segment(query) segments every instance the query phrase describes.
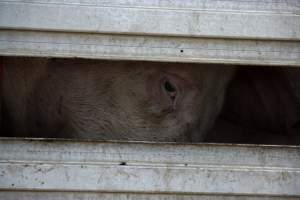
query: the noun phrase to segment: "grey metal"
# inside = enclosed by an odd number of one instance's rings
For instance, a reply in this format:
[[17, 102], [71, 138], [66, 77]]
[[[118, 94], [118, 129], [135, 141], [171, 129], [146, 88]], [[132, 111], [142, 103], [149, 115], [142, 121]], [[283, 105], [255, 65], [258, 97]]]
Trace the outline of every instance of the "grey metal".
[[72, 33], [50, 32], [20, 31], [10, 30], [2, 30], [0, 33], [0, 54], [9, 56], [13, 55], [26, 56], [66, 57], [72, 58], [73, 57], [90, 58], [136, 60], [161, 61], [172, 62], [188, 62], [233, 64], [256, 65], [265, 65], [300, 66], [300, 43], [293, 41], [277, 41], [255, 40], [242, 40], [220, 39], [198, 38], [170, 37], [140, 36], [124, 35], [102, 34]]
[[110, 59], [145, 60], [175, 62], [197, 62], [239, 64], [300, 66], [300, 0], [210, 0], [185, 0], [155, 1], [143, 0], [139, 1], [129, 0], [116, 0], [112, 1], [100, 0], [65, 0], [61, 1], [53, 0], [0, 0], [0, 40], [1, 44], [0, 55], [40, 56], [57, 57], [76, 57]]
[[0, 199], [11, 200], [64, 200], [286, 200], [299, 200], [300, 197], [289, 197], [275, 196], [269, 197], [265, 196], [233, 195], [218, 195], [208, 194], [204, 195], [186, 194], [158, 194], [150, 193], [146, 194], [142, 193], [112, 193], [90, 192], [43, 192], [21, 191], [0, 191]]
[[233, 0], [218, 1], [196, 0], [189, 0], [185, 1], [173, 0], [167, 2], [143, 0], [141, 1], [133, 1], [121, 0], [115, 1], [95, 0], [91, 1], [69, 0], [60, 1], [54, 0], [33, 0], [29, 1], [21, 0], [0, 0], [0, 27], [17, 29], [21, 28], [33, 30], [48, 30], [74, 32], [119, 33], [146, 35], [158, 35], [196, 37], [219, 37], [256, 38], [275, 39], [300, 40], [300, 20], [299, 16], [300, 12], [300, 0], [294, 0], [284, 1], [282, 0], [253, 0], [247, 1]]
[[[133, 199], [139, 195], [145, 199], [154, 198], [158, 195], [162, 200], [164, 195], [168, 197], [181, 195], [183, 200], [203, 197], [203, 199], [213, 199], [214, 195], [221, 196], [214, 199], [269, 199], [274, 196], [289, 199], [300, 198], [300, 147], [286, 146], [233, 145], [201, 144], [170, 144], [80, 141], [0, 139], [0, 190], [5, 199], [14, 198], [26, 191], [30, 191], [25, 195], [34, 196], [38, 199], [48, 199], [51, 192], [56, 192], [57, 198], [62, 196], [69, 199], [78, 192], [83, 196], [88, 197], [98, 196], [93, 193], [104, 193], [109, 196], [121, 199]], [[246, 194], [245, 198], [239, 197]], [[185, 197], [184, 195], [195, 195]]]

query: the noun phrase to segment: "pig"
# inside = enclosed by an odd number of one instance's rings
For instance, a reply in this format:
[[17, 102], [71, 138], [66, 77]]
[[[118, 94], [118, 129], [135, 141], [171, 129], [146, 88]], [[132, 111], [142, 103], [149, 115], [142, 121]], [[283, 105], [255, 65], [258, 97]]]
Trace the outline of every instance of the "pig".
[[244, 143], [267, 144], [287, 144], [296, 145], [300, 144], [300, 68], [282, 67], [240, 67], [235, 76], [229, 85], [225, 99], [224, 106], [219, 118], [211, 132], [205, 140], [208, 142]]
[[137, 61], [117, 61], [70, 59], [61, 59], [7, 57], [2, 60], [4, 69], [1, 81], [2, 98], [5, 117], [12, 128], [11, 132], [13, 136], [29, 137], [71, 138], [110, 140], [126, 140], [164, 142], [202, 142], [220, 112], [222, 106], [226, 88], [234, 73], [234, 67], [220, 67], [215, 65], [201, 64], [187, 64]]

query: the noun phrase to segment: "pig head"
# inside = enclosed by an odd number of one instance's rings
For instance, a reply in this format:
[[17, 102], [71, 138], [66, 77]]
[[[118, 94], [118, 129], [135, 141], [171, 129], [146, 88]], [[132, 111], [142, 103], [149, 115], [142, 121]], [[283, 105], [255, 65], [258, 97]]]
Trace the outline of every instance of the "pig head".
[[226, 87], [234, 71], [232, 67], [219, 67], [211, 65], [167, 63], [112, 61], [89, 60], [71, 59], [19, 58], [10, 57], [3, 60], [4, 69], [2, 81], [2, 103], [5, 110], [5, 115], [9, 120], [14, 136], [78, 138], [151, 141], [190, 141], [197, 142], [202, 141], [205, 135], [212, 125], [221, 108]]

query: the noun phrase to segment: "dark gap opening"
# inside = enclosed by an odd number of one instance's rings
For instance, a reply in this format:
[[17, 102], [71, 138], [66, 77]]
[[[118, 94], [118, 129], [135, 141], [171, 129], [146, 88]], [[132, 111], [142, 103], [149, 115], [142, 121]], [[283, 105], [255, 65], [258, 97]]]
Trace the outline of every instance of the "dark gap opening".
[[[1, 90], [1, 137], [83, 138], [94, 138], [102, 140], [124, 140], [164, 142], [192, 142], [235, 143], [300, 145], [300, 69], [291, 67], [237, 66], [219, 66], [207, 64], [168, 63], [133, 61], [116, 61], [81, 59], [2, 57]], [[176, 102], [171, 102], [162, 90], [169, 92], [174, 92], [176, 84]], [[166, 76], [170, 82], [162, 82]], [[126, 165], [125, 161], [119, 165]]]

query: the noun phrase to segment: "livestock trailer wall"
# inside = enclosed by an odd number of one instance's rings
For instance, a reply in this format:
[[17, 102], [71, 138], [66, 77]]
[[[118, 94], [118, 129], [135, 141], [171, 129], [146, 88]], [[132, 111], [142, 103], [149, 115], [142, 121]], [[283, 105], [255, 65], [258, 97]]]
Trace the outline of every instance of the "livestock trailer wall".
[[288, 146], [226, 145], [200, 144], [198, 145], [178, 144], [95, 142], [87, 142], [40, 140], [2, 139], [0, 143], [1, 160], [0, 167], [0, 195], [1, 199], [100, 199], [104, 198], [113, 199], [225, 199], [299, 199], [300, 193], [300, 148]]
[[220, 0], [193, 0], [150, 1], [146, 0], [141, 1], [121, 0], [114, 1], [94, 0], [66, 0], [62, 1], [50, 0], [41, 1], [37, 0], [26, 1], [22, 0], [0, 0], [0, 55], [40, 56], [55, 57], [72, 57], [118, 59], [167, 61], [172, 62], [194, 62], [217, 63], [271, 65], [299, 66], [300, 38], [299, 0], [249, 0], [245, 1], [231, 0], [218, 1]]
[[[25, 56], [110, 59], [162, 61], [254, 65], [300, 66], [300, 0], [241, 0], [195, 0], [143, 1], [119, 0], [114, 1], [94, 0], [65, 0], [61, 1], [49, 0], [0, 0], [0, 56]], [[300, 199], [300, 147], [291, 146], [227, 145], [199, 144], [195, 145], [173, 144], [98, 142], [87, 141], [16, 139], [1, 138], [0, 143], [0, 199], [206, 199], [231, 199]]]

